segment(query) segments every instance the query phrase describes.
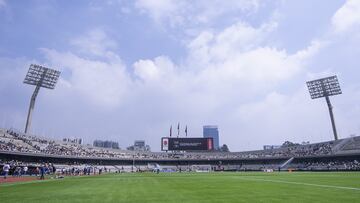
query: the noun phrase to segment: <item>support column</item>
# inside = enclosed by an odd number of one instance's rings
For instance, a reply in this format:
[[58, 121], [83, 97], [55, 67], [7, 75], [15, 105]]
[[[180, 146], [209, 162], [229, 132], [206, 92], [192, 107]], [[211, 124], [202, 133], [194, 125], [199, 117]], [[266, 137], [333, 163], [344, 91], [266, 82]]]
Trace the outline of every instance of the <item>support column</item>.
[[328, 96], [324, 97], [326, 98], [326, 100], [329, 110], [329, 112], [331, 120], [332, 126], [334, 137], [335, 140], [338, 140], [337, 132], [334, 118], [333, 111], [332, 112], [333, 107]]
[[39, 84], [35, 89], [33, 93], [30, 101], [30, 105], [29, 107], [27, 119], [25, 129], [25, 134], [29, 132], [31, 125], [32, 114], [34, 109], [36, 98], [39, 92], [40, 88]]

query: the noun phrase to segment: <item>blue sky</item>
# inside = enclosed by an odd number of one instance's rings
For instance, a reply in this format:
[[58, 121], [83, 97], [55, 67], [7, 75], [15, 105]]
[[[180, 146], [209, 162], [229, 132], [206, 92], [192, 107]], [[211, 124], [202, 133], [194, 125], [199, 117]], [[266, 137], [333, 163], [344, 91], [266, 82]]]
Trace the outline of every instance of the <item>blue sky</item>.
[[190, 137], [202, 136], [202, 125], [219, 124], [220, 143], [227, 143], [231, 151], [258, 149], [267, 144], [280, 144], [287, 140], [298, 142], [306, 141], [315, 142], [333, 139], [325, 99], [311, 100], [305, 85], [305, 81], [337, 74], [344, 94], [332, 98], [340, 138], [360, 134], [360, 91], [358, 59], [360, 52], [360, 1], [354, 0], [285, 1], [267, 0], [190, 1], [184, 0], [84, 1], [15, 1], [0, 0], [0, 127], [23, 129], [30, 97], [34, 87], [21, 84], [30, 64], [35, 63], [62, 70], [61, 78], [55, 90], [40, 90], [33, 119], [32, 133], [58, 138], [71, 137], [83, 138], [88, 143], [95, 139], [108, 139], [118, 141], [123, 148], [132, 144], [135, 139], [144, 139], [156, 151], [160, 149], [160, 138], [168, 135], [170, 125], [176, 126], [179, 121], [183, 127], [188, 126]]

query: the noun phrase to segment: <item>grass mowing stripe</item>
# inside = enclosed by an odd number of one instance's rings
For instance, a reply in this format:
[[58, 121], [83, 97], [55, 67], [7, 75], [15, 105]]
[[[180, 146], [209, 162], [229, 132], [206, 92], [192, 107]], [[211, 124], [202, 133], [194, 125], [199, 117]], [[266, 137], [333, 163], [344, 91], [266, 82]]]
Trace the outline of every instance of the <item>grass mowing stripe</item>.
[[298, 185], [313, 186], [317, 187], [332, 188], [338, 189], [353, 190], [360, 191], [360, 188], [349, 187], [343, 186], [336, 186], [330, 185], [314, 184], [310, 183], [296, 182], [287, 181], [275, 180], [262, 179], [256, 178], [250, 178], [238, 177], [238, 178], [243, 180], [258, 181], [268, 182], [279, 183], [291, 184]]
[[49, 179], [47, 180], [37, 180], [22, 182], [6, 183], [1, 184], [0, 187], [5, 187], [19, 185], [30, 184], [45, 183], [43, 182], [57, 181], [54, 179]]
[[[12, 187], [0, 187], [0, 203], [14, 202], [43, 203], [52, 202], [56, 203], [71, 202], [87, 203], [108, 202], [140, 203], [144, 202], [151, 203], [218, 203], [263, 202], [275, 203], [280, 202], [316, 202], [320, 203], [357, 202], [360, 198], [360, 173], [345, 173], [341, 175], [337, 173], [333, 178], [331, 173], [274, 173], [270, 174], [266, 173], [209, 173], [205, 174], [179, 173], [167, 173], [155, 174], [151, 173], [115, 174], [96, 176], [66, 177], [60, 180], [35, 181], [34, 184], [28, 184], [12, 185]], [[356, 189], [347, 189], [351, 187]]]

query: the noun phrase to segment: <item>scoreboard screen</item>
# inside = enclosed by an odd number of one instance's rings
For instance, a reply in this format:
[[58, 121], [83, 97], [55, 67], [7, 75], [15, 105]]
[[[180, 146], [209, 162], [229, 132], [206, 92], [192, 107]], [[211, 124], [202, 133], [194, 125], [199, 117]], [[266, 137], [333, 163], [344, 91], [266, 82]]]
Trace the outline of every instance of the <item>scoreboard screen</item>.
[[164, 151], [198, 151], [213, 150], [213, 139], [211, 138], [179, 138], [163, 137], [162, 139], [161, 146], [161, 150]]

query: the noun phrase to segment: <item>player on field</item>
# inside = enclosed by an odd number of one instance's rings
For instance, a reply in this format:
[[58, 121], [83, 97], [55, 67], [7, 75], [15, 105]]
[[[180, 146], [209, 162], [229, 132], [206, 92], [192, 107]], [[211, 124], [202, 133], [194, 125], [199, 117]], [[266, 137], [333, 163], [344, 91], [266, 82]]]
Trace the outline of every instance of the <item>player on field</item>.
[[45, 179], [44, 175], [45, 175], [46, 166], [44, 165], [40, 167], [40, 179], [43, 180]]
[[8, 175], [10, 169], [10, 165], [9, 164], [5, 164], [3, 167], [4, 175], [4, 179], [6, 179]]

